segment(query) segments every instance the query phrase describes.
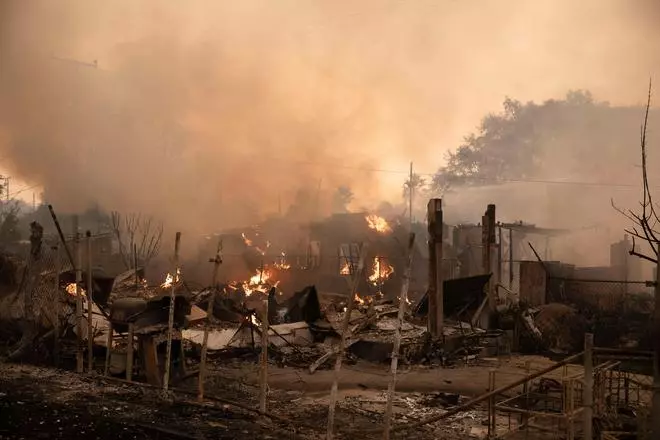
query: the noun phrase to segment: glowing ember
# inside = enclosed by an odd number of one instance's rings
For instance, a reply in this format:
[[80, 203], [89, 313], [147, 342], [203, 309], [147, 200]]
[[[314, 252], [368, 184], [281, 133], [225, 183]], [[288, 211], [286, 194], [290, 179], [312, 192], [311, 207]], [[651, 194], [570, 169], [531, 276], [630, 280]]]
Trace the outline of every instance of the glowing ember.
[[[255, 246], [252, 240], [248, 238], [247, 237], [245, 233], [242, 233], [241, 235], [244, 242], [246, 246], [251, 247], [258, 251], [261, 255], [265, 255], [267, 252], [258, 246]], [[269, 241], [267, 242], [267, 249], [270, 245]], [[257, 236], [260, 234], [256, 233], [255, 235]]]
[[365, 217], [369, 227], [370, 228], [380, 233], [388, 233], [392, 232], [392, 229], [386, 220], [383, 218], [374, 214], [372, 214]]
[[394, 272], [393, 266], [389, 265], [384, 257], [380, 257], [376, 256], [374, 260], [372, 267], [373, 272], [369, 277], [369, 281], [375, 286], [379, 286], [391, 276]]
[[169, 273], [166, 276], [164, 283], [161, 284], [161, 288], [167, 288], [171, 287], [174, 283], [178, 283], [180, 279], [180, 273], [181, 275], [180, 269], [177, 268], [175, 276]]
[[291, 264], [287, 263], [286, 257], [286, 253], [282, 252], [280, 257], [279, 257], [278, 261], [276, 261], [274, 265], [276, 269], [281, 270], [287, 270], [291, 268]]
[[[67, 285], [65, 289], [68, 294], [72, 296], [77, 296], [77, 287], [76, 283], [71, 283]], [[81, 296], [86, 296], [86, 292], [80, 285], [79, 290]]]
[[252, 245], [252, 240], [251, 240], [247, 238], [245, 233], [242, 233], [241, 235], [245, 243], [248, 247], [251, 247]]

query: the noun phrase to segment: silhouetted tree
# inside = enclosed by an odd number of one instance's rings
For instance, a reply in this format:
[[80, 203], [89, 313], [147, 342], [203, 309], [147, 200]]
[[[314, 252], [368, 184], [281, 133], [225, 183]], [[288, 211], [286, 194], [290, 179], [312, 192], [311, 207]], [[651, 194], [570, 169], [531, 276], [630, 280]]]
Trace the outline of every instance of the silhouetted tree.
[[427, 183], [425, 178], [418, 174], [413, 174], [412, 176], [407, 178], [403, 184], [403, 198], [407, 200], [409, 198], [411, 187], [413, 191], [413, 195], [417, 195], [421, 193], [423, 189], [425, 189]]
[[[642, 199], [639, 204], [641, 206], [636, 210], [631, 209], [625, 210], [619, 208], [612, 202], [613, 207], [632, 222], [632, 226], [625, 231], [632, 236], [632, 247], [630, 254], [651, 262], [657, 263], [660, 256], [658, 247], [660, 244], [660, 232], [659, 228], [660, 218], [659, 214], [660, 206], [653, 198], [648, 179], [647, 132], [649, 113], [651, 102], [651, 85], [649, 85], [649, 89], [645, 115], [642, 126], [640, 139], [642, 179]], [[646, 243], [652, 252], [652, 256], [647, 255], [639, 250], [636, 245], [638, 239]]]
[[19, 219], [20, 207], [17, 203], [11, 202], [6, 204], [0, 217], [0, 244], [5, 245], [15, 243], [21, 240], [22, 236], [20, 229]]
[[112, 222], [112, 227], [119, 246], [119, 250], [125, 267], [129, 269], [135, 268], [135, 255], [137, 252], [137, 262], [138, 266], [147, 266], [152, 259], [158, 255], [163, 233], [163, 226], [161, 222], [155, 221], [152, 217], [139, 214], [135, 214], [123, 215], [117, 212], [112, 212], [111, 216]]
[[[443, 193], [448, 187], [489, 185], [512, 181], [532, 179], [561, 162], [563, 169], [557, 170], [564, 175], [598, 175], [606, 165], [620, 162], [622, 147], [626, 142], [627, 132], [636, 124], [635, 115], [639, 108], [631, 107], [611, 107], [605, 102], [596, 102], [588, 91], [569, 91], [563, 100], [548, 100], [541, 104], [530, 102], [524, 104], [508, 97], [504, 102], [502, 112], [488, 115], [482, 120], [476, 132], [467, 136], [459, 147], [447, 153], [446, 164], [434, 176], [429, 185], [434, 193]], [[547, 164], [554, 159], [553, 166]]]
[[333, 212], [342, 213], [348, 212], [348, 205], [353, 201], [354, 195], [352, 191], [349, 187], [345, 186], [339, 186], [335, 192], [333, 198]]

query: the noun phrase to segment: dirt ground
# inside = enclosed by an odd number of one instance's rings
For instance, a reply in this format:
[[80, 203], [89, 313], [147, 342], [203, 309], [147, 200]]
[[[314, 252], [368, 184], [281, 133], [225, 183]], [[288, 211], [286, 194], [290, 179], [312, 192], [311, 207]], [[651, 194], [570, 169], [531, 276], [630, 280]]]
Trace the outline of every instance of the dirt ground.
[[[219, 366], [216, 361], [207, 381], [207, 402], [199, 405], [195, 398], [177, 391], [164, 396], [160, 390], [108, 380], [98, 376], [80, 375], [70, 372], [26, 365], [0, 363], [0, 439], [119, 439], [262, 439], [317, 439], [325, 437], [328, 397], [333, 375], [331, 371], [326, 370], [310, 375], [307, 371], [273, 367], [269, 369], [269, 411], [279, 419], [271, 419], [233, 405], [217, 401], [216, 396], [227, 402], [237, 402], [253, 410], [258, 409], [257, 388], [258, 371], [255, 363], [224, 362]], [[401, 371], [394, 407], [396, 423], [408, 423], [445, 411], [445, 407], [437, 404], [438, 392], [459, 393], [462, 401], [487, 390], [488, 368], [498, 366], [498, 387], [519, 378], [527, 369], [525, 363], [531, 361], [530, 371], [537, 370], [549, 364], [549, 360], [540, 357], [512, 358], [487, 361], [477, 366], [449, 369], [414, 368]], [[342, 374], [336, 420], [337, 438], [352, 439], [382, 438], [381, 434], [368, 436], [361, 431], [382, 427], [388, 376], [384, 365], [358, 364], [345, 367]], [[484, 438], [486, 413], [483, 408], [476, 408], [442, 422], [414, 431], [418, 440], [432, 439], [445, 440]], [[196, 389], [196, 381], [194, 377], [176, 387], [192, 391]], [[410, 436], [409, 432], [403, 431], [401, 438]]]

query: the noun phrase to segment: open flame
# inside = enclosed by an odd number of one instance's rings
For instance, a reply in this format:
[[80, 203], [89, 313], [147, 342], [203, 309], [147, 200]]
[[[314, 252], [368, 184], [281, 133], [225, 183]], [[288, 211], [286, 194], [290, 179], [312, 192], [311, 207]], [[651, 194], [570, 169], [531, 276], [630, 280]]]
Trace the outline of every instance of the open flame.
[[394, 268], [388, 263], [384, 257], [376, 256], [374, 260], [372, 267], [372, 273], [369, 277], [369, 281], [375, 286], [379, 286], [390, 277], [394, 272]]
[[[68, 294], [72, 296], [77, 296], [77, 284], [75, 283], [71, 283], [67, 285], [65, 289]], [[86, 296], [86, 293], [84, 289], [80, 285], [79, 289], [80, 295], [84, 297]]]
[[272, 272], [267, 269], [257, 269], [256, 274], [252, 276], [249, 280], [242, 282], [233, 282], [229, 284], [229, 287], [235, 290], [241, 288], [246, 296], [249, 296], [256, 292], [267, 294], [272, 287], [277, 287], [280, 281], [272, 282]]
[[344, 262], [341, 268], [340, 269], [340, 275], [350, 275], [351, 273], [351, 269], [350, 265], [348, 261], [344, 261]]
[[241, 235], [246, 246], [251, 247], [253, 243], [252, 240], [251, 240], [247, 238], [245, 233], [242, 233]]
[[354, 299], [354, 301], [360, 305], [364, 305], [365, 304], [365, 300], [362, 298], [356, 293]]
[[171, 287], [174, 283], [178, 283], [180, 279], [180, 275], [181, 273], [179, 268], [177, 268], [175, 275], [168, 273], [165, 278], [165, 281], [161, 284], [161, 288], [167, 288]]
[[287, 262], [286, 258], [286, 254], [285, 252], [281, 252], [281, 254], [277, 261], [275, 262], [274, 267], [279, 270], [287, 270], [291, 268], [291, 265]]
[[[266, 255], [266, 251], [261, 248], [262, 247], [256, 246], [255, 247], [253, 240], [249, 239], [246, 235], [245, 233], [241, 233], [242, 238], [244, 242], [247, 247], [252, 247], [256, 250], [262, 255]], [[266, 241], [266, 248], [270, 247], [270, 242]], [[259, 235], [258, 233], [254, 235]]]
[[375, 214], [371, 214], [365, 217], [365, 219], [369, 227], [370, 228], [380, 233], [386, 234], [392, 232], [392, 228], [385, 219]]

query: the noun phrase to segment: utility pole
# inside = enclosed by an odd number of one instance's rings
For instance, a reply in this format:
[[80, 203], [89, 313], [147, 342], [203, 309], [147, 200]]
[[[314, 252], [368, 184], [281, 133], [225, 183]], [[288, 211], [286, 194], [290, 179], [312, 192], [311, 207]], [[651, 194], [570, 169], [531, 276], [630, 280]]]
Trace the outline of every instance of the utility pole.
[[412, 233], [413, 217], [413, 196], [414, 198], [413, 191], [414, 191], [413, 184], [413, 163], [411, 160], [410, 165], [409, 182], [408, 186], [409, 192], [409, 218], [410, 230]]

